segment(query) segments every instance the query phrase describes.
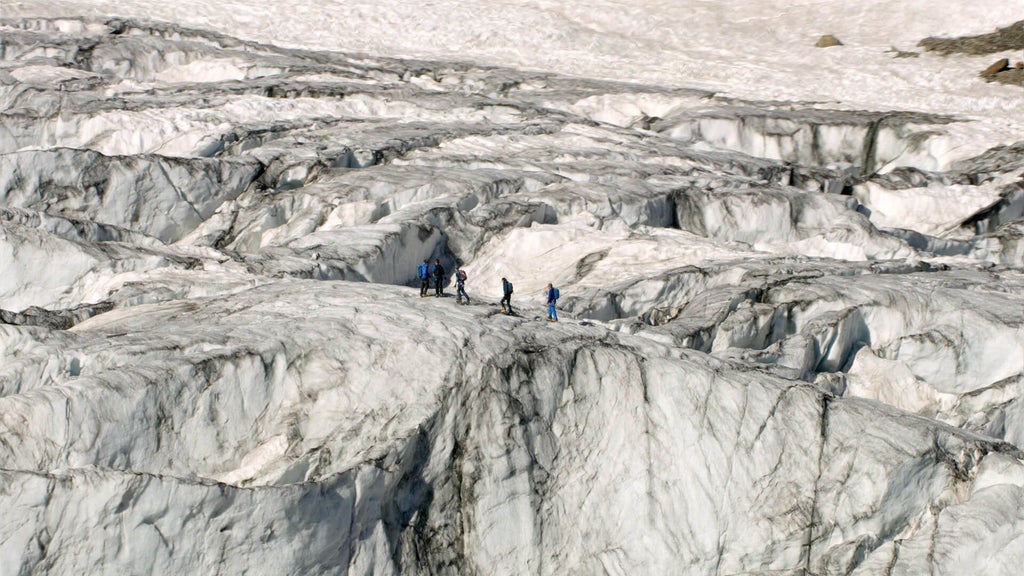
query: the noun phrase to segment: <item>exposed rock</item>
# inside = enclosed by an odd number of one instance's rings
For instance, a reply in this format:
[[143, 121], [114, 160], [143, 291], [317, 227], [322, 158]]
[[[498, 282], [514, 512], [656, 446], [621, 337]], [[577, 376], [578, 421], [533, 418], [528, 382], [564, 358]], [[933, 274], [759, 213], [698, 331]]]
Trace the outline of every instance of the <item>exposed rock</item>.
[[832, 35], [828, 34], [820, 37], [815, 44], [816, 47], [823, 48], [831, 47], [836, 46], [842, 46], [843, 44], [838, 38]]
[[992, 76], [989, 81], [993, 80], [1002, 83], [1020, 86], [1024, 86], [1024, 69], [1015, 67], [1006, 69]]
[[[983, 55], [1009, 51], [1018, 51], [1024, 49], [1024, 21], [1020, 21], [989, 34], [957, 38], [926, 38], [918, 43], [926, 50], [947, 54], [960, 54]], [[1024, 86], [1024, 70], [1018, 67], [1010, 68], [1010, 60], [1003, 57], [978, 75], [988, 82], [994, 81], [1006, 84]]]
[[1004, 58], [995, 62], [978, 75], [980, 76], [988, 81], [994, 80], [997, 74], [1005, 70], [1009, 70], [1009, 59]]
[[1024, 49], [1024, 19], [992, 33], [958, 38], [944, 38], [930, 37], [922, 40], [917, 44], [928, 51], [934, 51], [944, 54], [950, 54], [959, 53], [963, 54], [984, 55], [1007, 51]]

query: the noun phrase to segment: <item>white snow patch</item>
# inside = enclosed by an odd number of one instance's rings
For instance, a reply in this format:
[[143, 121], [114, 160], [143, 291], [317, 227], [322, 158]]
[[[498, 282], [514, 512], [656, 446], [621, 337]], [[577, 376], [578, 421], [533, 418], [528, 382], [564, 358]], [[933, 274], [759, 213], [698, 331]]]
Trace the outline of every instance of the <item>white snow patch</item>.
[[935, 236], [942, 236], [958, 228], [963, 221], [1000, 200], [1000, 192], [997, 183], [991, 182], [975, 186], [932, 183], [925, 187], [893, 190], [869, 181], [854, 187], [854, 197], [870, 210], [870, 220], [878, 227], [908, 229]]

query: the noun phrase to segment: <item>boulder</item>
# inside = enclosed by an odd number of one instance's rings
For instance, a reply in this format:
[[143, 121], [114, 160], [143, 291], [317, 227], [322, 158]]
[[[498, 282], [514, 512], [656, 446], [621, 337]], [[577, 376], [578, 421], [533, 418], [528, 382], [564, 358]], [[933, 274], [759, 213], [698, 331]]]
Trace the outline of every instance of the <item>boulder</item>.
[[1009, 60], [1006, 58], [1002, 58], [991, 65], [982, 72], [980, 76], [988, 81], [992, 81], [998, 73], [1003, 71], [1009, 68]]
[[825, 48], [835, 46], [842, 46], [843, 44], [838, 38], [829, 34], [827, 34], [820, 37], [814, 46], [821, 48]]

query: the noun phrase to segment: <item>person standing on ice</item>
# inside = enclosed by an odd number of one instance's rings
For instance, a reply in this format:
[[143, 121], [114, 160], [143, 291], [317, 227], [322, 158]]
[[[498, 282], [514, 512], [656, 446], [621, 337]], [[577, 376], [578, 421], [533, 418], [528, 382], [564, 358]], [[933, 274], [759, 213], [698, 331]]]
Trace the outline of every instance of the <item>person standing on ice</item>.
[[420, 297], [426, 297], [429, 288], [430, 268], [428, 258], [424, 260], [417, 268], [417, 276], [420, 280], [421, 284], [421, 290]]
[[547, 294], [548, 316], [547, 320], [550, 322], [558, 322], [556, 306], [559, 295], [560, 297], [559, 290], [550, 283], [547, 286]]
[[445, 270], [441, 264], [439, 259], [435, 259], [435, 263], [433, 268], [433, 272], [435, 283], [435, 297], [443, 297], [443, 285], [445, 277]]
[[511, 303], [511, 299], [513, 292], [513, 284], [504, 277], [502, 277], [502, 281], [503, 297], [501, 301], [502, 312], [509, 315], [513, 314]]
[[458, 305], [462, 303], [462, 299], [465, 298], [465, 303], [469, 305], [470, 300], [468, 295], [465, 290], [465, 282], [468, 276], [460, 266], [456, 272], [457, 301]]

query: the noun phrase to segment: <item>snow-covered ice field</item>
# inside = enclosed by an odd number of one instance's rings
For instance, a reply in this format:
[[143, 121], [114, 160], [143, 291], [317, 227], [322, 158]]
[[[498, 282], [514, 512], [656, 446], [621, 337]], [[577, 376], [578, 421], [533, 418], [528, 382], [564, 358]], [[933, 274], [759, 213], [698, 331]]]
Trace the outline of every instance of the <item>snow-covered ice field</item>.
[[[827, 107], [878, 110], [911, 110], [968, 117], [976, 121], [949, 144], [951, 155], [972, 155], [995, 143], [1013, 143], [1020, 138], [1024, 108], [1017, 89], [978, 82], [975, 75], [1001, 56], [1024, 61], [1024, 49], [994, 56], [894, 58], [890, 48], [915, 52], [917, 42], [929, 36], [951, 37], [986, 33], [1021, 19], [1024, 9], [1022, 0], [933, 1], [919, 0], [842, 2], [837, 0], [760, 0], [729, 2], [720, 0], [645, 0], [641, 2], [540, 0], [434, 0], [419, 2], [400, 0], [247, 0], [154, 2], [146, 0], [6, 0], [2, 15], [79, 16], [153, 18], [283, 46], [388, 56], [464, 61], [655, 85], [700, 88], [743, 99], [815, 103]], [[845, 45], [834, 50], [814, 48], [815, 41], [823, 34], [836, 35]], [[630, 103], [625, 103], [625, 115], [636, 116]]]
[[[654, 1], [96, 1], [4, 1], [0, 6], [0, 513], [0, 574], [1017, 574], [1024, 557], [1024, 143], [1024, 88], [982, 81], [977, 74], [997, 59], [1024, 60], [1022, 49], [973, 57], [922, 52], [919, 39], [987, 33], [1024, 18], [1024, 2]], [[468, 271], [471, 306], [418, 295], [415, 266], [435, 258]], [[559, 286], [561, 323], [546, 323], [543, 288]], [[501, 277], [514, 280], [516, 317], [500, 314]], [[843, 46], [815, 48], [824, 33], [838, 36]]]

